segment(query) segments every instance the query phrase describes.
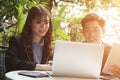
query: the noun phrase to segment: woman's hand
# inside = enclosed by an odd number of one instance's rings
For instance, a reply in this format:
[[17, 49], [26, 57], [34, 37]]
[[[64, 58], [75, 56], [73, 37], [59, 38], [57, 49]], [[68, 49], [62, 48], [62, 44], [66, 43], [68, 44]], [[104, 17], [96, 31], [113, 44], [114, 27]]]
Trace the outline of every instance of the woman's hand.
[[51, 70], [51, 65], [47, 64], [36, 64], [35, 70], [47, 71]]
[[120, 66], [118, 65], [112, 65], [109, 70], [112, 74], [112, 76], [114, 76], [120, 78]]
[[46, 63], [51, 66], [52, 66], [52, 60], [50, 60]]

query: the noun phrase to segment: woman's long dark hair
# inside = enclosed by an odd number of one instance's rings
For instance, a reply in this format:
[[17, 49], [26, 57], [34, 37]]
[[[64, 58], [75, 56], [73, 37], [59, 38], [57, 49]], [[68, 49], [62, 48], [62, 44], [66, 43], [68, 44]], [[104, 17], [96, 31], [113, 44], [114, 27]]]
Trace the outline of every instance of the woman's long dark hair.
[[30, 24], [35, 17], [37, 16], [38, 17], [42, 17], [40, 16], [46, 15], [50, 18], [49, 29], [45, 36], [44, 37], [43, 36], [44, 40], [43, 55], [46, 56], [53, 54], [52, 53], [52, 49], [51, 45], [53, 38], [52, 31], [53, 33], [53, 28], [51, 20], [51, 15], [48, 9], [47, 9], [41, 5], [37, 6], [32, 7], [30, 10], [29, 10], [27, 18], [22, 32], [21, 34], [23, 43], [25, 48], [29, 49], [29, 51], [30, 49], [32, 54], [33, 52], [32, 53], [33, 49], [32, 42], [33, 38], [32, 40], [33, 36], [32, 37], [33, 34], [32, 29], [30, 25]]

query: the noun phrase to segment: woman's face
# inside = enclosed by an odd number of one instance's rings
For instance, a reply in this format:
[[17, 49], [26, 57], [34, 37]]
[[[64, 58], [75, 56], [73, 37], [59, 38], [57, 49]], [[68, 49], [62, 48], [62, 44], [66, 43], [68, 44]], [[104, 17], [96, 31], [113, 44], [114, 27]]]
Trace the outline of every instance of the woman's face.
[[40, 37], [41, 38], [45, 36], [49, 28], [49, 17], [45, 15], [44, 15], [40, 17], [35, 17], [32, 21], [31, 25], [33, 34], [33, 37]]

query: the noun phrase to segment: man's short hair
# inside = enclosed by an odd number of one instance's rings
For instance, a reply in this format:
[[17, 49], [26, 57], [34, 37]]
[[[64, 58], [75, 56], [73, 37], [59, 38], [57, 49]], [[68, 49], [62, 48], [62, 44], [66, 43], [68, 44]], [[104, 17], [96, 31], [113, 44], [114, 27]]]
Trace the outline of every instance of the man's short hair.
[[103, 28], [101, 29], [104, 29], [105, 21], [103, 18], [94, 13], [90, 13], [84, 17], [81, 21], [82, 28], [84, 28], [86, 23], [86, 22], [93, 21], [98, 21], [100, 26]]

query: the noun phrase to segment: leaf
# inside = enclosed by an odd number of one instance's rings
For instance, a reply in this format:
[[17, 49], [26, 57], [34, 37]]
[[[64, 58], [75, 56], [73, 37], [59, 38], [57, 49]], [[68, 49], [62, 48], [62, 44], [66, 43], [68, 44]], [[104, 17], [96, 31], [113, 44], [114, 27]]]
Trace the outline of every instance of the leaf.
[[56, 30], [55, 34], [56, 34], [55, 38], [57, 39], [61, 39], [70, 40], [70, 39], [67, 34], [63, 31], [59, 29], [57, 30]]
[[60, 10], [58, 16], [58, 17], [62, 17], [62, 15], [65, 10], [67, 6], [68, 5], [63, 5]]
[[22, 30], [24, 25], [25, 18], [24, 20], [23, 7], [24, 6], [20, 5], [17, 7], [16, 8], [18, 12], [18, 19], [17, 17], [18, 21], [18, 32], [19, 34]]
[[53, 17], [52, 19], [55, 32], [57, 29], [60, 29], [60, 24], [63, 20], [64, 22], [64, 19], [59, 17]]

